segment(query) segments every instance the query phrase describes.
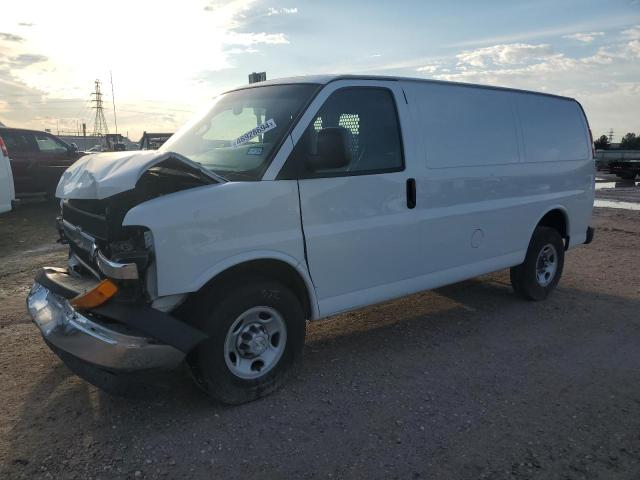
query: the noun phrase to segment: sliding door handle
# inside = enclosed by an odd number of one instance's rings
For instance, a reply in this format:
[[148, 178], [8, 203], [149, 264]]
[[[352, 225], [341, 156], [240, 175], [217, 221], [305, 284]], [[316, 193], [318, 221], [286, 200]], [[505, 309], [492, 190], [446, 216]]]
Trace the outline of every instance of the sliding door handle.
[[414, 178], [409, 178], [406, 182], [406, 188], [407, 208], [411, 209], [415, 208], [416, 204], [416, 182]]

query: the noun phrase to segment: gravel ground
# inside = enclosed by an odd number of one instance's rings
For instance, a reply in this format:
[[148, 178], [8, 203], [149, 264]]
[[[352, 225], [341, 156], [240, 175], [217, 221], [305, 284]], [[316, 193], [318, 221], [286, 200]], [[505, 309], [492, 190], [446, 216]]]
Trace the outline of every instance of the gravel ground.
[[[137, 399], [114, 398], [78, 379], [50, 352], [26, 317], [23, 301], [37, 266], [63, 263], [67, 251], [51, 242], [56, 206], [28, 206], [0, 219], [0, 305], [0, 478], [368, 478], [503, 479], [640, 479], [640, 211], [596, 208], [593, 223], [597, 230], [594, 243], [568, 252], [565, 273], [557, 291], [544, 303], [521, 302], [511, 291], [506, 271], [310, 324], [304, 362], [286, 387], [268, 398], [236, 408], [213, 404], [191, 385], [183, 371], [169, 375], [164, 385]], [[640, 200], [639, 195], [625, 191], [625, 198]]]

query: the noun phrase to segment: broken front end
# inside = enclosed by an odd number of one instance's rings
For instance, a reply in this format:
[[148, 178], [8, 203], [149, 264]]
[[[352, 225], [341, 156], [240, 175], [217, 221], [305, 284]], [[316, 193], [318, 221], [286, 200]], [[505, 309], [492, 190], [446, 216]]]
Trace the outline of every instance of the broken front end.
[[[61, 242], [69, 245], [68, 265], [64, 268], [43, 267], [37, 275], [27, 300], [28, 310], [47, 343], [66, 363], [78, 362], [109, 371], [135, 371], [173, 368], [180, 364], [187, 353], [206, 337], [204, 333], [176, 316], [174, 312], [185, 299], [184, 295], [157, 297], [153, 236], [147, 228], [122, 225], [126, 213], [136, 205], [159, 196], [216, 183], [197, 168], [169, 156], [145, 169], [132, 188], [103, 199], [75, 198], [68, 194], [61, 202], [62, 212], [57, 221]], [[87, 181], [76, 183], [86, 187]]]

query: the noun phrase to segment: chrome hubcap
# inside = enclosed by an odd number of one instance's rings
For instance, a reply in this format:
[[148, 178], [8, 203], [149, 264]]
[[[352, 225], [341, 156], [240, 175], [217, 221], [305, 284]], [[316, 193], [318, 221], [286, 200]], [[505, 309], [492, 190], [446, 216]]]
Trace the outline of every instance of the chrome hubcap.
[[282, 316], [278, 311], [270, 307], [261, 306], [250, 309], [242, 313], [232, 324], [227, 334], [225, 341], [224, 355], [227, 366], [234, 375], [244, 379], [254, 379], [263, 376], [277, 364], [285, 350], [286, 342], [286, 325]]
[[553, 280], [557, 271], [558, 261], [556, 248], [551, 244], [546, 244], [540, 251], [537, 259], [536, 268], [536, 276], [538, 284], [543, 287], [548, 286]]

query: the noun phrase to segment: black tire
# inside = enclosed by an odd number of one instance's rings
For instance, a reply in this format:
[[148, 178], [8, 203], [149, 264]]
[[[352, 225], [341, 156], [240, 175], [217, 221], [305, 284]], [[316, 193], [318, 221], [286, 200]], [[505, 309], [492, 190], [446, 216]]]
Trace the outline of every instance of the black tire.
[[[252, 401], [272, 393], [284, 384], [292, 368], [301, 357], [306, 333], [306, 323], [304, 311], [298, 298], [285, 286], [277, 282], [259, 278], [251, 278], [225, 286], [224, 291], [216, 292], [215, 298], [203, 301], [199, 306], [202, 327], [211, 337], [201, 344], [188, 360], [195, 383], [212, 398], [226, 404], [240, 404]], [[233, 373], [225, 359], [225, 346], [230, 329], [243, 312], [258, 306], [271, 308], [278, 313], [286, 326], [286, 342], [278, 360], [268, 371], [258, 378], [248, 379], [242, 378]]]
[[[520, 265], [511, 268], [510, 275], [512, 286], [515, 292], [521, 296], [529, 300], [536, 301], [544, 300], [556, 287], [561, 277], [564, 263], [564, 243], [562, 238], [558, 231], [552, 228], [540, 226], [536, 228], [531, 238], [524, 262]], [[542, 285], [538, 279], [538, 265], [539, 257], [544, 248], [546, 252], [551, 252], [554, 256], [555, 266], [555, 273], [544, 280], [549, 282]], [[551, 245], [553, 249], [546, 248]], [[545, 276], [542, 272], [540, 276]]]

